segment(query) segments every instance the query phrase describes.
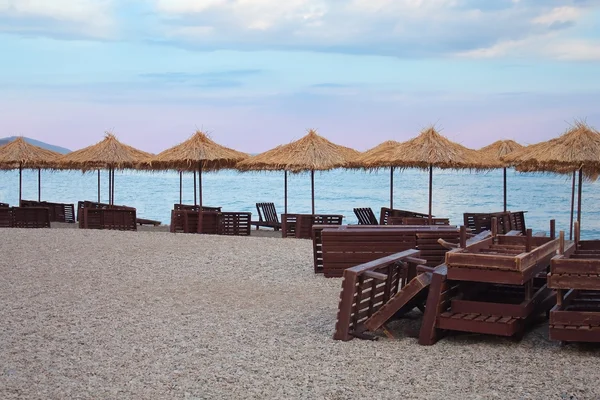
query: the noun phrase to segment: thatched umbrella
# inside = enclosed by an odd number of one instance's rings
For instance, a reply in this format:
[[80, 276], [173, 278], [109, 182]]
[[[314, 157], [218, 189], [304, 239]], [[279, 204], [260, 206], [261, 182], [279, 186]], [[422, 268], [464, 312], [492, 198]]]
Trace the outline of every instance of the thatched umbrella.
[[21, 203], [22, 197], [22, 169], [38, 169], [38, 201], [41, 201], [41, 169], [52, 167], [55, 161], [62, 154], [33, 145], [25, 141], [23, 137], [18, 137], [9, 143], [0, 147], [0, 169], [19, 169], [19, 204]]
[[391, 148], [387, 152], [363, 159], [363, 163], [366, 168], [383, 168], [392, 167], [429, 169], [429, 216], [432, 217], [432, 199], [433, 167], [445, 169], [460, 169], [465, 168], [482, 169], [487, 167], [477, 152], [449, 140], [440, 134], [432, 127], [428, 127], [421, 132], [419, 136], [408, 141]]
[[137, 149], [119, 142], [115, 136], [110, 132], [106, 132], [103, 140], [95, 144], [67, 154], [59, 158], [56, 162], [56, 167], [62, 169], [80, 170], [85, 171], [98, 170], [98, 201], [100, 201], [100, 169], [107, 169], [109, 174], [109, 204], [114, 204], [114, 173], [115, 169], [135, 169], [139, 163], [153, 156], [152, 154]]
[[323, 171], [346, 166], [361, 153], [348, 147], [337, 145], [318, 135], [316, 131], [311, 129], [308, 134], [298, 140], [285, 145], [281, 145], [268, 151], [252, 157], [242, 162], [238, 163], [237, 168], [243, 171], [261, 170], [266, 171], [283, 170], [285, 174], [285, 213], [287, 213], [287, 172], [297, 173], [311, 171], [311, 188], [312, 214], [315, 214], [314, 177], [314, 171]]
[[[388, 140], [362, 153], [353, 160], [348, 165], [349, 168], [367, 168], [366, 161], [371, 160], [384, 155], [388, 152], [392, 151], [396, 147], [402, 143], [392, 140]], [[395, 167], [391, 165], [390, 170], [390, 208], [393, 209], [393, 191], [394, 179], [393, 175]]]
[[512, 140], [500, 140], [482, 148], [478, 151], [481, 156], [486, 162], [488, 167], [493, 166], [497, 166], [497, 168], [503, 168], [503, 190], [504, 198], [503, 196], [504, 211], [507, 212], [507, 169], [508, 163], [502, 160], [501, 158], [525, 147]]
[[581, 201], [583, 178], [584, 174], [590, 180], [596, 180], [600, 171], [600, 132], [577, 120], [572, 127], [559, 137], [529, 146], [521, 150], [505, 156], [503, 160], [515, 166], [517, 170], [524, 172], [542, 172], [573, 173], [579, 171], [577, 220], [581, 227]]
[[[228, 168], [232, 168], [240, 161], [249, 157], [248, 154], [231, 149], [218, 144], [212, 140], [204, 133], [198, 130], [189, 139], [150, 158], [141, 163], [145, 167], [156, 170], [165, 170], [172, 169], [182, 171], [198, 171], [199, 181], [199, 205], [202, 206], [202, 175], [203, 171], [214, 171]], [[181, 190], [182, 186], [180, 177], [180, 202], [181, 200]], [[194, 177], [194, 193], [196, 193], [195, 184], [195, 174]]]

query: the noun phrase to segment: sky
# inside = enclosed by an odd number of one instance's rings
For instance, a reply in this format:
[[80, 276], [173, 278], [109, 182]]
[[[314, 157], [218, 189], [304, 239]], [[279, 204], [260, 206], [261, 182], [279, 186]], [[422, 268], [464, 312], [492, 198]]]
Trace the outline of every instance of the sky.
[[0, 136], [23, 135], [74, 150], [100, 141], [105, 131], [113, 131], [121, 141], [155, 154], [188, 138], [197, 128], [206, 132], [219, 143], [254, 154], [300, 138], [311, 127], [330, 140], [363, 151], [389, 139], [404, 141], [416, 136], [421, 129], [434, 124], [446, 137], [476, 149], [499, 139], [514, 139], [526, 145], [558, 136], [579, 118], [600, 129], [600, 0], [131, 0], [0, 0]]

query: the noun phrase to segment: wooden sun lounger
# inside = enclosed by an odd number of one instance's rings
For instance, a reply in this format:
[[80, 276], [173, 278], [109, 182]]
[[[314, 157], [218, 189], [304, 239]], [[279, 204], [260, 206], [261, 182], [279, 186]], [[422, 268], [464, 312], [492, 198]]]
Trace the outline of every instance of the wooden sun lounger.
[[[492, 237], [467, 244], [446, 253], [446, 264], [433, 272], [419, 339], [421, 345], [433, 345], [445, 331], [455, 331], [508, 336], [519, 338], [524, 334], [526, 327], [542, 313], [547, 313], [555, 304], [556, 298], [546, 283], [546, 272], [551, 260], [560, 246], [560, 240], [554, 237], [553, 231], [554, 223], [551, 222], [551, 237], [533, 236], [530, 228], [525, 236], [497, 235], [495, 228]], [[492, 227], [497, 228], [497, 221], [494, 217]]]
[[50, 220], [48, 207], [9, 207], [11, 208], [2, 207], [0, 210], [0, 227], [29, 228], [50, 228]]
[[20, 205], [22, 207], [45, 207], [49, 209], [50, 221], [52, 222], [71, 223], [75, 223], [75, 217], [74, 204], [58, 203], [48, 202], [44, 201], [40, 202], [32, 200], [21, 200]]
[[375, 215], [372, 209], [370, 208], [354, 208], [353, 211], [357, 218], [360, 225], [377, 225], [379, 224]]
[[355, 266], [344, 271], [342, 286], [335, 330], [334, 339], [348, 341], [355, 337], [366, 338], [371, 338], [364, 334], [366, 328], [363, 324], [395, 295], [401, 288], [405, 286], [416, 273], [417, 265], [423, 261], [419, 259], [419, 250], [406, 250], [377, 260]]
[[430, 215], [411, 211], [396, 209], [391, 209], [386, 207], [382, 207], [380, 213], [380, 218], [379, 225], [385, 225], [389, 224], [389, 217], [405, 217], [424, 218], [428, 218]]
[[551, 340], [556, 340], [564, 342], [600, 342], [600, 240], [591, 240], [581, 241], [579, 226], [576, 222], [575, 227], [575, 242], [566, 245], [564, 239], [564, 233], [561, 231], [561, 239], [560, 254], [553, 258], [548, 276], [548, 286], [556, 291], [556, 305], [550, 312], [549, 336]]
[[6, 208], [10, 207], [8, 203], [0, 203], [0, 208]]
[[267, 227], [272, 228], [276, 231], [280, 231], [282, 224], [279, 220], [277, 212], [274, 203], [266, 202], [261, 203], [256, 203], [256, 208], [258, 213], [259, 221], [251, 221], [251, 225], [256, 226], [257, 231], [261, 227]]

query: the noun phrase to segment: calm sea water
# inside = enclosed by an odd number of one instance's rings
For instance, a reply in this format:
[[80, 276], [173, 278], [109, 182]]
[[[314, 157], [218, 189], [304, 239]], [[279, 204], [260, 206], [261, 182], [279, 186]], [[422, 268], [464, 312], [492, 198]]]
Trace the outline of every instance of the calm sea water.
[[[372, 207], [378, 217], [380, 207], [389, 205], [389, 170], [374, 172], [334, 170], [315, 174], [316, 213], [344, 214], [346, 223], [357, 223], [352, 208], [357, 207]], [[502, 170], [480, 173], [463, 171], [434, 170], [433, 215], [450, 218], [452, 224], [462, 224], [462, 212], [493, 212], [502, 210]], [[526, 210], [526, 224], [535, 230], [549, 230], [549, 219], [556, 218], [557, 230], [568, 230], [570, 210], [571, 177], [547, 174], [523, 174], [508, 170], [508, 210]], [[279, 213], [284, 211], [283, 186], [283, 172], [238, 173], [232, 170], [203, 174], [203, 205], [222, 206], [224, 211], [250, 211], [256, 219], [255, 202], [274, 202]], [[136, 207], [138, 217], [160, 220], [168, 225], [173, 204], [179, 202], [179, 175], [175, 172], [153, 173], [125, 171], [115, 173], [115, 203]], [[75, 203], [79, 200], [97, 200], [97, 173], [42, 171], [42, 200], [57, 202]], [[394, 207], [427, 213], [428, 189], [428, 173], [417, 170], [396, 171], [394, 178], [395, 188]], [[600, 186], [596, 183], [583, 182], [582, 237], [600, 239]], [[288, 212], [310, 213], [310, 174], [288, 174]], [[18, 204], [18, 171], [2, 171], [0, 175], [0, 202]], [[37, 171], [23, 171], [23, 199], [37, 199]], [[191, 173], [183, 176], [183, 202], [193, 205], [193, 179]], [[101, 175], [101, 201], [108, 202], [107, 173]]]

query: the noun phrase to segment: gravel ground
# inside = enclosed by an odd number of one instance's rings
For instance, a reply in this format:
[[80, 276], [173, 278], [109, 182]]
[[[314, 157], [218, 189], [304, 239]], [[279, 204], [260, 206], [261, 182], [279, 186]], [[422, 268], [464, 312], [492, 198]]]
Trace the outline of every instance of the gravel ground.
[[542, 325], [518, 343], [506, 339], [471, 335], [446, 338], [431, 347], [419, 346], [415, 339], [402, 336], [401, 331], [416, 321], [400, 321], [396, 327], [402, 339], [392, 340], [339, 342], [332, 340], [341, 281], [313, 275], [311, 241], [288, 239], [233, 237], [142, 232], [86, 231], [74, 229], [0, 230], [0, 399], [126, 398], [147, 399], [175, 398], [222, 399], [268, 398], [342, 399], [351, 398], [392, 399], [458, 399], [467, 398], [600, 399], [599, 346], [573, 345], [562, 347], [547, 340], [547, 329]]

